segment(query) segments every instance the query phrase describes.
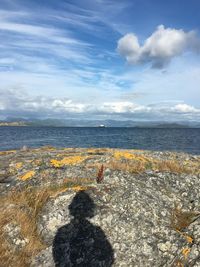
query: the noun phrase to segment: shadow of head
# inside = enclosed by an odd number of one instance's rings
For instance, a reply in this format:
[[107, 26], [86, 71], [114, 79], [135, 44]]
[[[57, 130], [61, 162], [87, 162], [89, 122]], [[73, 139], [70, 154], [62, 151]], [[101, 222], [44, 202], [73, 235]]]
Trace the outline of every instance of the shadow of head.
[[88, 219], [94, 217], [95, 205], [93, 201], [85, 191], [81, 191], [76, 194], [68, 208], [69, 208], [70, 215], [74, 217], [69, 224], [63, 226], [59, 228], [54, 239], [53, 246], [53, 256], [56, 267], [66, 267], [70, 266], [81, 267], [109, 267], [113, 264], [114, 260], [114, 255], [112, 247], [107, 238], [105, 234], [101, 228], [92, 224]]
[[88, 194], [84, 191], [79, 191], [75, 196], [69, 206], [69, 211], [71, 216], [72, 215], [75, 219], [79, 219], [92, 218], [94, 215], [95, 209], [95, 205], [93, 201]]

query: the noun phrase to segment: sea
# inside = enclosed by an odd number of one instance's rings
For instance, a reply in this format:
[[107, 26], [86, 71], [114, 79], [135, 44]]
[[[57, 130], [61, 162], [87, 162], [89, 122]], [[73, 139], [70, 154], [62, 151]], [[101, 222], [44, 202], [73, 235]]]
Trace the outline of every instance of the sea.
[[108, 127], [105, 128], [91, 127], [23, 127], [0, 126], [0, 150], [2, 151], [7, 150], [20, 149], [24, 146], [31, 148], [35, 148], [43, 146], [51, 146], [61, 148], [65, 147], [100, 148], [105, 147], [110, 148], [133, 149], [137, 149], [159, 151], [170, 151], [185, 152], [200, 155], [200, 129], [194, 128], [142, 128]]

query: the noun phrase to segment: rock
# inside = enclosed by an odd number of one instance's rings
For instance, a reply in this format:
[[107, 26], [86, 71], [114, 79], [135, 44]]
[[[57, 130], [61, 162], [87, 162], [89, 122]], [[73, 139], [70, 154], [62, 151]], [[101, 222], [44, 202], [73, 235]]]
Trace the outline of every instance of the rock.
[[[1, 187], [4, 206], [14, 211], [18, 209], [28, 215], [36, 214], [35, 223], [39, 237], [42, 241], [42, 246], [35, 252], [36, 256], [27, 258], [28, 264], [32, 267], [54, 267], [56, 262], [63, 263], [58, 266], [65, 266], [63, 262], [72, 262], [66, 266], [108, 266], [161, 267], [173, 266], [176, 262], [185, 262], [190, 266], [199, 266], [200, 244], [200, 229], [199, 218], [188, 223], [188, 215], [193, 211], [199, 211], [200, 201], [200, 184], [198, 164], [200, 165], [200, 157], [179, 153], [146, 151], [142, 152], [127, 152], [120, 151], [119, 155], [124, 153], [122, 159], [115, 160], [115, 150], [97, 151], [77, 148], [69, 150], [56, 149], [48, 150], [43, 149], [19, 151], [14, 155], [6, 154], [6, 160], [14, 170], [12, 176], [13, 181], [9, 187]], [[26, 237], [21, 236], [20, 224], [13, 222], [7, 224], [2, 228], [13, 251], [23, 251], [30, 242]], [[99, 168], [104, 163], [104, 178], [101, 184], [96, 184], [96, 178]], [[5, 197], [10, 193], [21, 192], [20, 198], [9, 197], [5, 202]], [[31, 172], [35, 174], [27, 179], [21, 179], [23, 173]], [[181, 169], [183, 161], [186, 165], [190, 164], [190, 172]], [[142, 171], [137, 171], [138, 161], [145, 166]], [[160, 160], [160, 164], [153, 169], [151, 165]], [[58, 163], [56, 167], [51, 164], [52, 159]], [[165, 160], [170, 160], [169, 165], [165, 165]], [[1, 157], [5, 162], [5, 154]], [[79, 164], [73, 163], [78, 159]], [[11, 207], [16, 204], [17, 209]], [[6, 212], [6, 209], [2, 208], [2, 212]], [[85, 195], [85, 199], [79, 196]], [[14, 166], [18, 166], [17, 171]], [[78, 265], [73, 265], [74, 261]]]
[[21, 149], [21, 151], [27, 151], [28, 149], [28, 148], [25, 144]]
[[170, 242], [167, 241], [166, 243], [162, 243], [158, 244], [158, 248], [163, 252], [165, 252], [170, 251], [171, 247], [172, 246]]
[[34, 258], [33, 259], [30, 265], [30, 267], [53, 267], [55, 266], [52, 254], [52, 248], [51, 246], [47, 248], [48, 249], [43, 250]]
[[69, 211], [68, 210], [68, 206], [72, 199], [74, 195], [74, 193], [68, 193], [57, 197], [56, 199], [51, 199], [45, 206], [40, 215], [38, 219], [38, 230], [41, 236], [45, 243], [49, 245], [52, 244], [55, 235], [58, 228], [67, 223], [70, 221]]
[[[170, 227], [170, 221], [171, 211], [175, 200], [181, 197], [180, 188], [175, 189], [173, 180], [183, 179], [177, 175], [171, 176], [170, 180], [164, 179], [164, 175], [159, 174], [157, 178], [152, 180], [148, 176], [138, 175], [130, 175], [117, 172], [113, 172], [108, 178], [110, 186], [110, 190], [106, 192], [103, 187], [95, 190], [88, 191], [89, 196], [96, 204], [96, 215], [90, 219], [91, 223], [101, 228], [105, 234], [113, 248], [115, 257], [115, 261], [114, 266], [134, 266], [151, 266], [167, 266], [176, 257], [186, 241]], [[75, 193], [65, 192], [55, 200], [51, 200], [45, 207], [41, 215], [39, 228], [41, 234], [48, 245], [53, 243], [52, 241], [56, 234], [57, 229], [62, 226], [70, 223], [71, 217], [67, 208], [75, 195]], [[187, 200], [183, 200], [183, 204], [187, 205]], [[170, 191], [170, 197], [167, 195]], [[126, 262], [126, 265], [122, 264]]]
[[4, 226], [4, 230], [6, 234], [8, 242], [13, 245], [14, 245], [17, 250], [21, 250], [27, 243], [28, 245], [29, 240], [27, 238], [23, 238], [21, 234], [21, 230], [20, 226], [13, 222], [12, 222], [10, 223], [9, 223]]

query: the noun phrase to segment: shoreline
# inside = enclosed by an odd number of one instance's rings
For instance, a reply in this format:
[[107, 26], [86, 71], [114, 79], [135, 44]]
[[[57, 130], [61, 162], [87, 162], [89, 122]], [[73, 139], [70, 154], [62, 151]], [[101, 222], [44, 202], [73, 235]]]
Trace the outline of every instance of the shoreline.
[[28, 152], [32, 151], [32, 152], [40, 150], [56, 150], [60, 151], [65, 150], [91, 150], [89, 149], [96, 150], [111, 150], [128, 151], [134, 153], [134, 152], [149, 153], [162, 153], [181, 154], [186, 154], [192, 157], [200, 157], [200, 151], [199, 154], [186, 152], [187, 151], [171, 150], [159, 150], [155, 149], [155, 150], [131, 148], [127, 148], [107, 147], [65, 147], [63, 146], [59, 147], [48, 145], [40, 145], [42, 146], [33, 147], [29, 147], [25, 146], [18, 148], [9, 149], [1, 150], [0, 148], [0, 155], [11, 153], [15, 153], [25, 151], [23, 152], [30, 151]]

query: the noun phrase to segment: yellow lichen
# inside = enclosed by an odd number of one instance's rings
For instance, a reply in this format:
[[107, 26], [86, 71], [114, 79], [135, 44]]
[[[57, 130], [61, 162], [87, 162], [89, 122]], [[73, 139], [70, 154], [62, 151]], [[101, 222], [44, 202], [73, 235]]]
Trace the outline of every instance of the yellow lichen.
[[21, 162], [17, 162], [15, 165], [15, 167], [17, 170], [21, 168], [23, 165], [23, 163]]
[[28, 171], [28, 172], [21, 176], [20, 175], [20, 179], [24, 181], [29, 179], [33, 177], [35, 175], [35, 171]]
[[114, 153], [114, 158], [118, 160], [121, 160], [119, 159], [124, 158], [130, 160], [144, 161], [143, 162], [149, 161], [146, 157], [140, 156], [136, 154], [134, 154], [124, 151], [117, 151], [115, 152]]
[[10, 150], [8, 151], [2, 151], [1, 150], [0, 155], [6, 155], [11, 153], [15, 153], [17, 151], [15, 150]]
[[82, 156], [78, 155], [79, 156], [74, 156], [66, 157], [61, 160], [53, 159], [50, 161], [52, 166], [56, 168], [63, 167], [61, 166], [68, 165], [74, 165], [82, 162], [87, 158], [86, 156]]
[[51, 165], [57, 168], [61, 167], [62, 166], [61, 161], [54, 159], [53, 159], [49, 162], [51, 162]]
[[189, 258], [188, 257], [188, 253], [189, 254], [191, 249], [189, 248], [184, 248], [182, 251], [182, 253], [185, 259]]

